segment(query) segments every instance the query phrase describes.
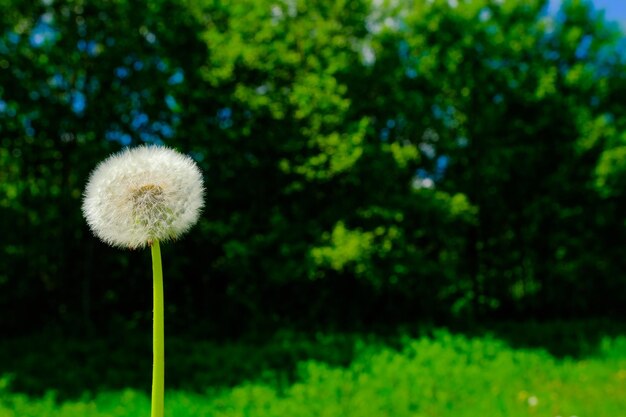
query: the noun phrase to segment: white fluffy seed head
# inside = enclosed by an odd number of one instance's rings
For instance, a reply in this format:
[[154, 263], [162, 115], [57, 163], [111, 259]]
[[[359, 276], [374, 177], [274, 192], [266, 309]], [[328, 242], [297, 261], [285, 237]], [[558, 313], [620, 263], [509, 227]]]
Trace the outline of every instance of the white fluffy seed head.
[[113, 246], [128, 248], [137, 248], [144, 247], [152, 240], [165, 241], [178, 238], [197, 222], [203, 204], [203, 195], [204, 191], [201, 172], [192, 159], [169, 148], [153, 146], [139, 146], [113, 155], [100, 163], [91, 174], [85, 190], [82, 208], [86, 220], [94, 234], [105, 242]]

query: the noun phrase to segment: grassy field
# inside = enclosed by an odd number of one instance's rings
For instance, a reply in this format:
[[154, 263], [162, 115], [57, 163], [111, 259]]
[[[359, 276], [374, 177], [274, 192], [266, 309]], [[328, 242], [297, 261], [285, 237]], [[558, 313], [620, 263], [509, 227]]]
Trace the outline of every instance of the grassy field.
[[[257, 346], [240, 342], [220, 345], [203, 342], [188, 344], [176, 340], [168, 346], [170, 359], [168, 367], [170, 386], [166, 396], [166, 414], [173, 417], [234, 416], [285, 417], [316, 416], [465, 417], [488, 416], [492, 417], [543, 416], [613, 417], [626, 416], [626, 336], [611, 335], [580, 339], [578, 344], [564, 339], [577, 336], [573, 326], [570, 333], [563, 336], [565, 345], [573, 348], [555, 354], [546, 346], [522, 346], [511, 337], [498, 337], [487, 334], [468, 336], [437, 329], [424, 335], [398, 336], [391, 339], [358, 335], [317, 335], [308, 337], [285, 333]], [[101, 373], [96, 362], [81, 366], [58, 354], [48, 370], [37, 371], [37, 356], [32, 356], [7, 363], [9, 351], [18, 348], [20, 342], [6, 343], [0, 351], [4, 376], [0, 381], [0, 417], [133, 417], [149, 415], [149, 399], [144, 388], [149, 387], [149, 364], [141, 369], [147, 373], [138, 380], [130, 369], [119, 369], [113, 375]], [[142, 360], [121, 364], [112, 348], [113, 366], [131, 367]], [[73, 355], [80, 345], [70, 345], [68, 355]], [[78, 385], [66, 389], [71, 380]], [[85, 380], [79, 395], [81, 378]], [[30, 379], [20, 373], [31, 373]]]

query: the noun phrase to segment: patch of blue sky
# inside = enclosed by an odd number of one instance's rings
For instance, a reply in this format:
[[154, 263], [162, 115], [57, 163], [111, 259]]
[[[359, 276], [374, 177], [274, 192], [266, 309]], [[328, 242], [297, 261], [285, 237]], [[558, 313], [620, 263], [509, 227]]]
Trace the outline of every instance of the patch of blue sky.
[[178, 68], [174, 73], [168, 80], [169, 85], [177, 85], [183, 83], [185, 78], [184, 73], [182, 69]]
[[440, 155], [436, 160], [434, 169], [431, 171], [423, 168], [419, 168], [415, 171], [414, 180], [414, 185], [417, 185], [418, 188], [431, 188], [437, 182], [443, 180], [446, 171], [449, 165], [449, 157], [445, 155]]
[[418, 168], [415, 173], [415, 176], [419, 178], [430, 178], [431, 176], [431, 174], [426, 170], [422, 168]]
[[48, 81], [48, 85], [54, 88], [60, 88], [64, 89], [68, 87], [68, 83], [62, 75], [57, 73], [50, 77]]
[[136, 130], [147, 125], [149, 121], [149, 117], [144, 113], [139, 113], [135, 114], [131, 122], [131, 129]]
[[57, 30], [53, 28], [50, 24], [43, 21], [43, 19], [39, 19], [39, 20], [32, 30], [30, 34], [29, 41], [31, 45], [36, 48], [41, 47], [45, 45], [52, 44], [55, 42], [59, 35]]
[[591, 3], [594, 5], [595, 10], [604, 11], [605, 13], [605, 18], [610, 21], [614, 21], [618, 23], [622, 29], [622, 30], [626, 30], [626, 2], [623, 0], [595, 0]]
[[405, 76], [406, 74], [407, 78], [414, 79], [416, 78], [418, 74], [416, 70], [413, 68], [407, 68], [405, 72]]
[[589, 35], [585, 35], [582, 39], [575, 53], [575, 54], [578, 59], [583, 59], [587, 57], [591, 46], [593, 41], [593, 37]]
[[232, 109], [228, 107], [220, 108], [217, 112], [217, 120], [220, 128], [222, 129], [226, 129], [232, 127], [233, 123], [232, 116]]
[[84, 111], [86, 107], [87, 102], [86, 100], [86, 96], [80, 91], [76, 90], [72, 92], [71, 99], [71, 104], [73, 112], [77, 114], [82, 114]]
[[[626, 33], [626, 1], [622, 0], [594, 0], [589, 2], [592, 6], [592, 10], [595, 12], [603, 12], [606, 20], [618, 24], [622, 31]], [[559, 11], [563, 2], [562, 0], [549, 0], [547, 8], [547, 13], [557, 17], [557, 21], [560, 16]]]
[[97, 42], [93, 40], [79, 40], [77, 44], [78, 50], [85, 53], [90, 56], [95, 56], [99, 54], [102, 50], [102, 46]]
[[163, 138], [171, 138], [174, 134], [174, 130], [169, 124], [162, 122], [157, 121], [152, 124], [152, 128], [155, 132], [159, 132]]
[[220, 109], [219, 109], [217, 113], [217, 116], [220, 121], [224, 121], [230, 119], [232, 116], [232, 112], [231, 108], [227, 107], [225, 107]]
[[434, 179], [438, 181], [439, 180], [443, 179], [444, 176], [447, 168], [449, 164], [449, 157], [445, 155], [440, 155], [437, 159], [435, 165]]
[[161, 134], [166, 138], [170, 138], [174, 136], [174, 130], [171, 126], [167, 124], [163, 124], [161, 128], [160, 129]]
[[124, 146], [127, 146], [131, 144], [132, 140], [131, 136], [129, 134], [115, 130], [110, 131], [106, 132], [105, 137], [108, 140], [117, 142]]
[[[133, 111], [129, 118], [124, 123], [130, 122], [129, 126], [132, 132], [137, 135], [142, 142], [147, 143], [160, 145], [164, 143], [163, 140], [174, 136], [175, 131], [171, 124], [163, 121], [159, 121], [151, 122], [149, 117], [146, 113], [138, 111]], [[117, 126], [105, 134], [106, 140], [115, 141], [125, 146], [129, 145], [132, 141], [130, 134], [124, 132]]]
[[168, 94], [165, 98], [165, 102], [167, 106], [171, 111], [175, 112], [179, 112], [181, 111], [181, 107], [173, 96]]
[[115, 70], [115, 74], [118, 78], [123, 79], [127, 78], [130, 74], [130, 70], [128, 68], [122, 67], [117, 67]]

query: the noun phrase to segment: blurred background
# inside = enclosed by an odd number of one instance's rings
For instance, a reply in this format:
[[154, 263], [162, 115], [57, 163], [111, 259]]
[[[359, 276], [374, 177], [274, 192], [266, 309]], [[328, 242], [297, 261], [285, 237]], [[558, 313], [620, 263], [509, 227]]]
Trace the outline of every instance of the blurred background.
[[198, 225], [180, 241], [164, 246], [167, 350], [166, 357], [167, 410], [170, 416], [557, 416], [626, 416], [626, 93], [626, 3], [619, 0], [314, 0], [0, 0], [0, 417], [139, 416], [149, 413], [152, 295], [149, 251], [121, 251], [94, 239], [80, 212], [82, 193], [89, 174], [99, 161], [124, 147], [147, 143], [171, 146], [195, 159], [205, 174], [206, 207]]

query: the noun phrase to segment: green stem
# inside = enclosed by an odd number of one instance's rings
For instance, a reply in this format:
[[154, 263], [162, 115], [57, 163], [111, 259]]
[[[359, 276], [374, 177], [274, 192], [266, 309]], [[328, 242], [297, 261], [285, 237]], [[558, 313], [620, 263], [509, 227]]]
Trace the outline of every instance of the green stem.
[[153, 274], [153, 288], [154, 305], [153, 316], [153, 372], [152, 395], [152, 408], [151, 417], [164, 417], [164, 309], [163, 280], [160, 248], [158, 240], [154, 240], [151, 246]]

